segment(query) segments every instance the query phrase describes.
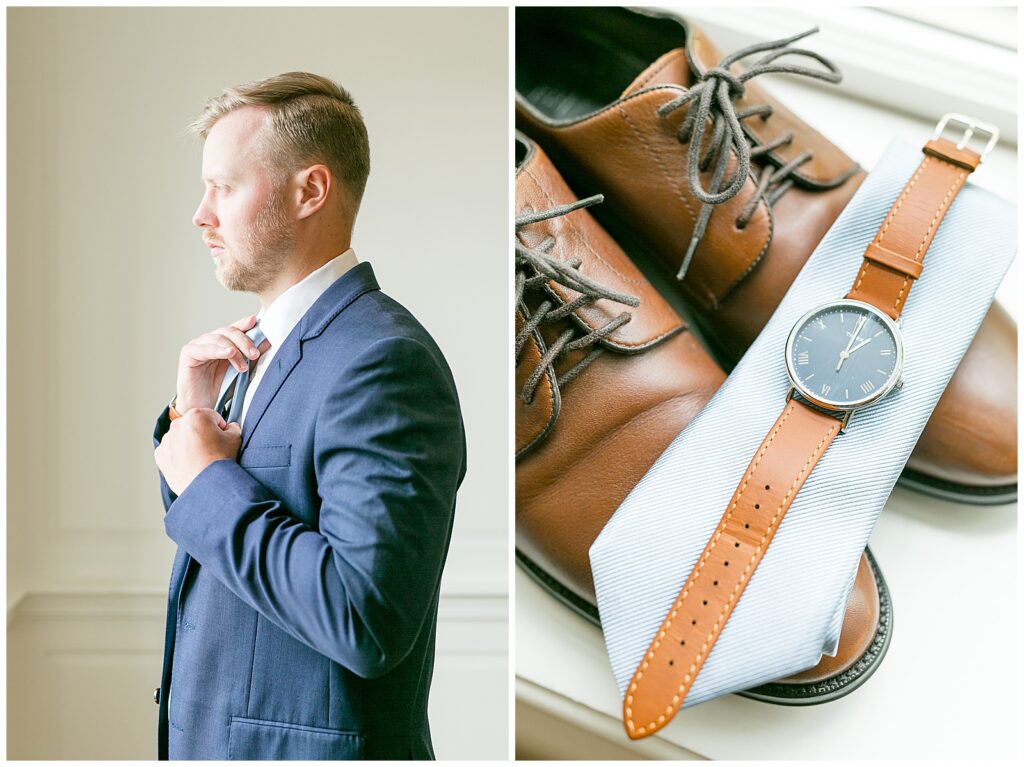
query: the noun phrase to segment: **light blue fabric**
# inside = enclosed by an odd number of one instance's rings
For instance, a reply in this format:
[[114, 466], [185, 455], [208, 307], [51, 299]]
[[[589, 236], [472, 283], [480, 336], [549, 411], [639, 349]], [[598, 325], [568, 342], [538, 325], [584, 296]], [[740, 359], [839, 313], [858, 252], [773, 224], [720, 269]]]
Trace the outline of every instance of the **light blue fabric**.
[[[685, 700], [687, 706], [772, 681], [817, 665], [823, 652], [834, 654], [858, 563], [876, 521], [933, 408], [970, 343], [1016, 250], [1016, 208], [969, 183], [954, 201], [927, 254], [922, 276], [909, 295], [903, 314], [905, 387], [853, 416], [849, 426], [824, 455], [795, 500]], [[669, 446], [618, 509], [590, 550], [599, 611], [613, 674], [622, 693], [712, 533], [754, 452], [783, 408], [788, 385], [783, 346], [793, 325], [807, 311], [849, 292], [867, 246], [922, 157], [921, 149], [894, 141], [811, 256], [768, 324], [715, 396], [680, 436]]]
[[[246, 394], [253, 372], [253, 367], [259, 361], [250, 361], [245, 371], [239, 372], [232, 365], [228, 367], [223, 380], [217, 405], [215, 409], [223, 413], [223, 408], [228, 407], [228, 411], [224, 416], [226, 421], [240, 423], [240, 417]], [[258, 347], [267, 338], [258, 324], [244, 334]], [[228, 390], [236, 379], [238, 382], [231, 394], [228, 394]]]

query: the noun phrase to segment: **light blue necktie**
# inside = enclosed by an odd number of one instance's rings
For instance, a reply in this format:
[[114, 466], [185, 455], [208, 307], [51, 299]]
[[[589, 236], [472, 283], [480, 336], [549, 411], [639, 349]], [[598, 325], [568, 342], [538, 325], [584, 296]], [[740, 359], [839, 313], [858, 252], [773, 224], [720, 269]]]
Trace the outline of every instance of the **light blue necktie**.
[[[848, 428], [829, 448], [794, 501], [687, 696], [683, 707], [776, 680], [815, 666], [823, 653], [834, 654], [857, 568], [873, 526], [934, 407], [972, 339], [1016, 250], [1016, 208], [969, 183], [954, 201], [927, 254], [923, 272], [904, 308], [902, 330], [905, 347], [904, 387], [852, 417]], [[671, 444], [616, 511], [589, 551], [609, 661], [621, 695], [710, 537], [753, 454], [783, 408], [789, 383], [784, 362], [784, 343], [793, 325], [805, 312], [848, 293], [865, 252], [891, 206], [923, 158], [920, 149], [894, 141], [816, 249], [769, 322], [709, 404]]]
[[[223, 416], [227, 422], [240, 422], [241, 415], [246, 393], [256, 360], [248, 360], [248, 367], [240, 373], [230, 364], [223, 380], [216, 410]], [[258, 324], [245, 333], [258, 348], [266, 337]]]

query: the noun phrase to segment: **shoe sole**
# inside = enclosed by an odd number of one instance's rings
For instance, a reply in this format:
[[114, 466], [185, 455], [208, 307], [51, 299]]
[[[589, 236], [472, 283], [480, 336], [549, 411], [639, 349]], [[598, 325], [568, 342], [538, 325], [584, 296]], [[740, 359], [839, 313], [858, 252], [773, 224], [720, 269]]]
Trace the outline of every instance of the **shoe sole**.
[[[879, 620], [875, 635], [866, 651], [851, 667], [840, 673], [818, 682], [804, 684], [770, 683], [735, 693], [741, 696], [778, 705], [801, 706], [822, 704], [843, 697], [859, 687], [871, 676], [886, 654], [890, 641], [893, 621], [891, 596], [886, 581], [869, 549], [864, 549], [876, 580], [880, 605]], [[516, 558], [520, 567], [555, 598], [597, 627], [601, 625], [597, 608], [565, 587], [517, 549]]]
[[1016, 503], [1018, 495], [1017, 483], [991, 487], [972, 487], [938, 479], [911, 469], [904, 469], [898, 481], [900, 485], [927, 495], [949, 501], [975, 505], [996, 505]]

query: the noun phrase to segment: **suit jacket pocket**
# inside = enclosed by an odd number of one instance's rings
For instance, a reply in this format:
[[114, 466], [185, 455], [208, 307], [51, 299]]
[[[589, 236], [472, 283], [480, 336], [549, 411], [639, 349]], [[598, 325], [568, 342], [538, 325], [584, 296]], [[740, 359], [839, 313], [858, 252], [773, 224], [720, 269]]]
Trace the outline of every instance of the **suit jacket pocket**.
[[359, 760], [363, 758], [364, 736], [359, 732], [338, 730], [287, 723], [236, 717], [232, 717], [229, 732], [228, 757], [232, 760]]
[[291, 445], [252, 446], [245, 448], [239, 460], [239, 464], [244, 468], [259, 468], [286, 467], [290, 465], [291, 461], [290, 451]]

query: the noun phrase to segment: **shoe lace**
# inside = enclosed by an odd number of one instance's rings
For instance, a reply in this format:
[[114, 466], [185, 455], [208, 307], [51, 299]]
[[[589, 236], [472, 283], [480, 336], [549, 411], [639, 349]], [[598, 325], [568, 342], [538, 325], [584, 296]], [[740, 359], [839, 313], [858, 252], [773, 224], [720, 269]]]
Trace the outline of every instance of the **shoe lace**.
[[[690, 243], [677, 276], [681, 281], [685, 276], [695, 251], [703, 236], [714, 207], [737, 195], [751, 171], [751, 161], [793, 141], [793, 133], [789, 132], [768, 143], [751, 148], [739, 122], [756, 115], [768, 120], [774, 110], [770, 104], [761, 104], [736, 111], [732, 100], [743, 96], [746, 81], [763, 74], [774, 73], [796, 74], [837, 84], [843, 76], [835, 64], [815, 51], [787, 46], [817, 32], [816, 27], [791, 37], [754, 44], [733, 52], [703, 74], [698, 82], [684, 94], [660, 107], [658, 113], [662, 117], [697, 99], [697, 108], [691, 108], [679, 128], [678, 138], [681, 143], [689, 142], [688, 181], [693, 194], [702, 204]], [[756, 178], [757, 190], [735, 220], [739, 229], [745, 228], [762, 197], [772, 206], [792, 185], [791, 173], [812, 158], [812, 153], [805, 151], [777, 169], [768, 162]], [[732, 64], [748, 56], [763, 51], [770, 51], [742, 73], [734, 74], [728, 69]], [[774, 63], [783, 56], [801, 56], [815, 60], [824, 66], [825, 70], [788, 63]], [[729, 179], [724, 178], [731, 147], [739, 160]], [[698, 174], [708, 170], [714, 161], [715, 167], [708, 190], [702, 186]], [[706, 151], [700, 156], [709, 118], [712, 132]]]
[[[560, 260], [550, 255], [556, 239], [550, 235], [532, 249], [515, 237], [516, 304], [524, 316], [525, 324], [515, 338], [515, 361], [518, 368], [523, 348], [531, 335], [541, 324], [555, 322], [564, 318], [580, 307], [603, 298], [636, 308], [640, 302], [636, 297], [614, 291], [599, 284], [579, 271], [581, 259]], [[631, 320], [631, 313], [624, 311], [601, 327], [575, 338], [582, 330], [575, 327], [566, 330], [546, 349], [519, 394], [524, 403], [530, 404], [547, 367], [569, 352], [590, 347]], [[575, 202], [540, 211], [527, 210], [515, 219], [516, 232], [528, 225], [568, 214], [604, 201], [603, 195], [595, 195]], [[540, 290], [552, 280], [581, 295], [571, 302], [559, 305], [548, 296], [531, 312], [522, 299], [526, 291]], [[555, 381], [556, 386], [564, 387], [600, 355], [604, 348], [596, 347]]]

